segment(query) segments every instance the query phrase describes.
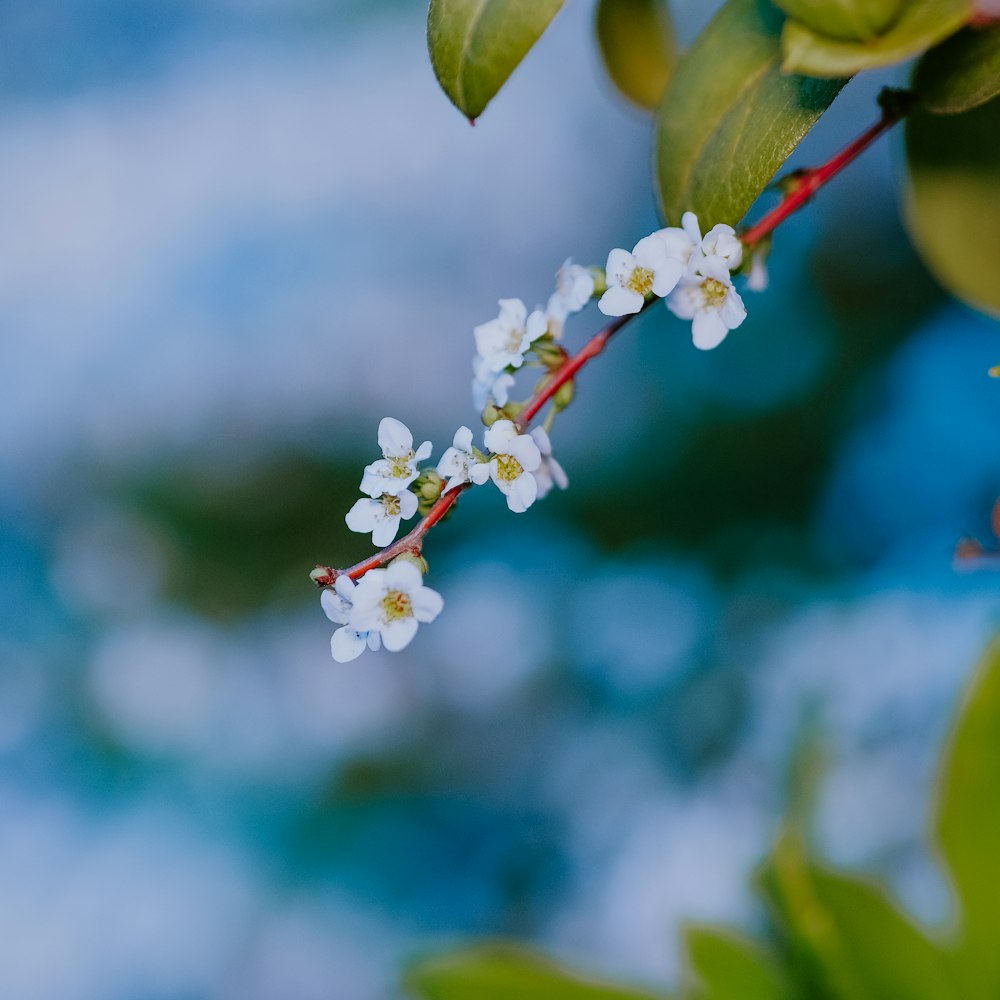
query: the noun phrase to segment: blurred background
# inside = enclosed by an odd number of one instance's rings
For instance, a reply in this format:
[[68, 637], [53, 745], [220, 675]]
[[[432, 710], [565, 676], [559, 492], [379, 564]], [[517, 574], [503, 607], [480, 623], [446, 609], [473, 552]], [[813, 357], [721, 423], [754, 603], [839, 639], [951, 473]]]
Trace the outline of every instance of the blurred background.
[[[922, 837], [936, 758], [975, 660], [1000, 623], [997, 576], [951, 567], [959, 536], [989, 537], [989, 511], [1000, 489], [1000, 387], [985, 374], [1000, 358], [996, 325], [945, 298], [916, 259], [898, 222], [898, 134], [872, 150], [777, 236], [768, 294], [746, 296], [750, 319], [714, 353], [695, 352], [686, 326], [658, 308], [633, 325], [579, 381], [577, 402], [552, 435], [572, 487], [515, 518], [494, 489], [475, 493], [429, 541], [430, 584], [445, 595], [445, 613], [400, 655], [375, 654], [338, 666], [309, 571], [316, 562], [348, 565], [371, 550], [343, 525], [382, 415], [399, 417], [441, 454], [458, 425], [476, 420], [468, 394], [473, 325], [493, 317], [499, 296], [544, 303], [563, 258], [594, 264], [655, 228], [648, 121], [611, 94], [592, 39], [590, 3], [572, 2], [473, 130], [438, 91], [424, 47], [425, 4], [390, 0], [6, 0], [0, 21], [0, 996], [70, 1000], [395, 1000], [404, 962], [475, 936], [515, 936], [595, 971], [657, 985], [677, 976], [679, 924], [695, 918], [752, 927], [760, 918], [747, 883], [789, 805], [789, 766], [798, 746], [818, 747], [823, 773], [810, 787], [817, 842], [826, 858], [886, 877], [913, 913], [933, 923], [948, 916], [948, 893]], [[875, 89], [898, 74], [850, 85], [794, 162], [817, 162], [875, 118]], [[678, 0], [681, 36], [689, 39], [718, 4]], [[567, 328], [571, 346], [600, 322], [590, 311]]]

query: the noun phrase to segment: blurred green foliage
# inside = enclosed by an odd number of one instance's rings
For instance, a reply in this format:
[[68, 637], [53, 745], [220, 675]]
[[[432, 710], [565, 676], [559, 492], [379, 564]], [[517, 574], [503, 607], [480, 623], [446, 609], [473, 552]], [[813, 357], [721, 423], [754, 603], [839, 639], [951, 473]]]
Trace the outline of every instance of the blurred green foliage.
[[[800, 822], [790, 821], [779, 837], [757, 880], [770, 914], [768, 941], [757, 945], [732, 932], [701, 927], [687, 930], [688, 975], [682, 994], [688, 1000], [979, 1000], [1000, 995], [1000, 954], [995, 945], [1000, 922], [1000, 768], [1000, 638], [986, 654], [942, 762], [932, 828], [955, 890], [958, 916], [947, 933], [928, 933], [902, 912], [883, 885], [827, 868], [811, 856]], [[634, 996], [587, 984], [521, 952], [494, 947], [468, 950], [418, 964], [409, 977], [410, 990], [422, 1000], [523, 1000], [536, 997], [585, 1000]]]

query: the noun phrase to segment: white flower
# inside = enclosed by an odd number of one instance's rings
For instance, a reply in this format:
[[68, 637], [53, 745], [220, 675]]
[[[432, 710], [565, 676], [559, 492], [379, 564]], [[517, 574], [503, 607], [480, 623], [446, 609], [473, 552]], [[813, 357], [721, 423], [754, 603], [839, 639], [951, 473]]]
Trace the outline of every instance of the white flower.
[[[730, 271], [737, 269], [741, 264], [743, 255], [743, 245], [730, 225], [717, 224], [702, 238], [696, 214], [687, 211], [682, 218], [682, 225], [686, 233], [698, 246], [701, 255], [708, 257], [719, 257], [724, 261]], [[691, 263], [693, 269], [699, 265], [696, 257]]]
[[742, 300], [733, 286], [728, 267], [725, 261], [718, 257], [705, 257], [699, 263], [697, 272], [683, 278], [680, 284], [667, 301], [668, 308], [679, 318], [693, 320], [693, 340], [696, 347], [703, 350], [709, 350], [719, 345], [729, 332], [739, 326], [746, 317], [746, 310]]
[[556, 290], [549, 298], [545, 314], [556, 329], [556, 337], [561, 334], [562, 326], [568, 316], [582, 310], [593, 296], [595, 285], [594, 274], [587, 268], [573, 263], [571, 259], [567, 259], [556, 274]]
[[425, 441], [414, 452], [412, 434], [406, 426], [394, 418], [386, 417], [379, 422], [378, 441], [383, 453], [383, 458], [367, 466], [359, 489], [370, 497], [376, 498], [385, 494], [400, 495], [419, 475], [418, 463], [430, 456], [432, 448], [431, 441]]
[[621, 249], [613, 249], [608, 256], [606, 274], [608, 288], [599, 301], [599, 308], [605, 315], [618, 316], [639, 312], [643, 307], [646, 295], [666, 296], [673, 290], [684, 269], [682, 262], [669, 254], [665, 242], [655, 234], [640, 239], [631, 253]]
[[534, 341], [546, 333], [548, 324], [544, 314], [541, 310], [534, 310], [529, 317], [525, 304], [519, 299], [499, 299], [500, 312], [497, 318], [474, 328], [474, 334], [478, 351], [489, 371], [500, 372], [509, 366], [517, 369], [523, 363], [524, 353]]
[[507, 404], [509, 397], [509, 391], [515, 382], [514, 376], [505, 372], [493, 372], [485, 359], [478, 355], [473, 360], [474, 378], [472, 384], [472, 393], [474, 406], [479, 410], [483, 410], [491, 398], [501, 407]]
[[351, 661], [361, 654], [366, 647], [374, 651], [381, 647], [381, 638], [378, 631], [357, 631], [350, 623], [354, 596], [356, 589], [354, 582], [346, 575], [337, 576], [335, 590], [323, 589], [321, 596], [321, 604], [328, 618], [335, 623], [344, 626], [334, 632], [331, 641], [331, 651], [334, 660], [341, 663]]
[[763, 292], [768, 288], [769, 282], [766, 254], [758, 252], [753, 255], [750, 268], [750, 272], [746, 282], [746, 288], [755, 292]]
[[369, 570], [355, 588], [349, 626], [359, 631], [378, 633], [386, 649], [393, 652], [403, 649], [413, 638], [420, 622], [428, 623], [434, 620], [443, 608], [443, 600], [437, 592], [423, 585], [421, 573], [413, 563], [404, 560], [392, 563], [385, 569]]
[[[679, 261], [686, 271], [701, 238], [695, 222], [695, 231], [698, 236], [693, 236], [687, 229], [680, 227], [668, 227], [660, 229], [653, 235], [661, 241], [670, 257]], [[694, 219], [693, 213], [686, 213], [684, 217], [690, 216]]]
[[442, 492], [446, 492], [464, 483], [472, 481], [471, 469], [478, 462], [472, 450], [472, 430], [463, 425], [456, 433], [453, 440], [453, 446], [446, 450], [438, 464], [437, 471], [442, 478], [447, 478], [446, 486]]
[[401, 519], [410, 519], [417, 511], [418, 500], [415, 494], [408, 490], [403, 490], [396, 494], [386, 493], [375, 499], [365, 497], [357, 500], [345, 518], [348, 527], [353, 531], [363, 533], [372, 532], [372, 543], [381, 548], [389, 545], [397, 535]]
[[498, 420], [485, 432], [484, 439], [487, 448], [494, 453], [487, 463], [478, 463], [469, 470], [473, 483], [482, 484], [489, 477], [506, 496], [509, 509], [517, 514], [526, 511], [536, 499], [538, 490], [536, 480], [532, 474], [541, 465], [541, 454], [537, 445], [530, 436], [519, 434], [514, 424], [509, 420]]
[[538, 468], [533, 474], [537, 484], [537, 499], [541, 500], [550, 492], [554, 485], [563, 490], [567, 489], [569, 484], [567, 475], [558, 461], [553, 457], [551, 443], [548, 435], [543, 427], [537, 427], [531, 430], [530, 435], [538, 447], [542, 458], [541, 463]]

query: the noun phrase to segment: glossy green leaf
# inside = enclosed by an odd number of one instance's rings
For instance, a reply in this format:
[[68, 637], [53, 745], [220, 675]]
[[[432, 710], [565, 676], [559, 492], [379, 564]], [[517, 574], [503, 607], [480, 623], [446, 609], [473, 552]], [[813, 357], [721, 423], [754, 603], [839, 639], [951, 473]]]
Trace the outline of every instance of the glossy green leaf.
[[655, 994], [597, 983], [564, 971], [551, 962], [523, 950], [509, 946], [496, 945], [471, 949], [423, 962], [411, 970], [407, 978], [408, 990], [421, 1000], [656, 1000]]
[[721, 222], [736, 225], [783, 163], [832, 102], [843, 85], [842, 81], [821, 81], [783, 74], [780, 70], [780, 34], [783, 17], [767, 0], [729, 0], [681, 60], [664, 96], [657, 117], [656, 160], [660, 205], [669, 223], [678, 224], [683, 211], [694, 210], [705, 228]]
[[913, 87], [920, 108], [939, 114], [957, 114], [974, 108], [1000, 95], [1000, 24], [977, 29], [967, 28], [948, 38], [945, 42], [926, 53], [917, 66]]
[[786, 13], [817, 33], [838, 39], [851, 41], [870, 40], [888, 29], [899, 13], [904, 0], [774, 0]]
[[431, 0], [428, 17], [428, 45], [433, 66], [442, 88], [459, 110], [472, 120], [479, 116], [542, 34], [562, 5], [564, 0]]
[[653, 110], [658, 106], [677, 61], [677, 46], [671, 16], [664, 0], [598, 0], [595, 28], [603, 60], [610, 79], [624, 96], [642, 108]]
[[960, 29], [972, 15], [972, 0], [911, 0], [905, 4], [897, 19], [885, 33], [867, 41], [838, 40], [818, 32], [795, 20], [788, 21], [783, 32], [782, 45], [784, 54], [783, 67], [786, 71], [806, 74], [817, 77], [848, 77], [863, 70], [893, 64], [920, 54]]
[[1000, 639], [987, 652], [953, 734], [941, 777], [936, 823], [937, 839], [958, 895], [961, 912], [961, 941], [958, 968], [966, 975], [965, 996], [971, 998], [1000, 996], [1000, 890], [1000, 706]]
[[909, 180], [906, 198], [906, 217], [913, 239], [929, 268], [948, 290], [974, 307], [1000, 317], [1000, 129], [1000, 98], [960, 115], [948, 116], [915, 113], [907, 120], [906, 133]]
[[811, 955], [834, 995], [841, 1000], [961, 1000], [952, 981], [946, 954], [927, 938], [874, 884], [828, 871], [807, 860], [799, 838], [787, 835], [778, 842], [769, 879], [780, 916], [795, 941]]
[[697, 984], [692, 995], [694, 1000], [786, 1000], [790, 995], [789, 987], [775, 961], [760, 948], [738, 935], [702, 927], [688, 927], [685, 934], [689, 964]]

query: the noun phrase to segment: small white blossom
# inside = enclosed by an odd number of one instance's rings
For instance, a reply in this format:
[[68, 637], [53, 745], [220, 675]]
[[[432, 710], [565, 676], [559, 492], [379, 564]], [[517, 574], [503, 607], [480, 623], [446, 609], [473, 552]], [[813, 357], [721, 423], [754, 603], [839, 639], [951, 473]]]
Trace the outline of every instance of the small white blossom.
[[359, 631], [378, 633], [386, 649], [393, 652], [399, 651], [409, 644], [416, 632], [419, 624], [432, 622], [443, 609], [443, 599], [437, 592], [423, 585], [421, 573], [413, 563], [406, 561], [396, 561], [386, 568], [369, 570], [355, 588], [349, 626]]
[[473, 402], [476, 409], [480, 410], [484, 409], [490, 399], [494, 400], [498, 406], [504, 406], [508, 402], [510, 390], [515, 382], [514, 376], [509, 373], [492, 371], [485, 359], [478, 355], [473, 360], [473, 366], [474, 376], [472, 384], [472, 390]]
[[601, 312], [610, 316], [620, 316], [639, 312], [643, 307], [647, 294], [664, 297], [673, 290], [684, 269], [682, 262], [669, 254], [665, 242], [655, 234], [640, 239], [631, 253], [621, 249], [613, 249], [609, 254], [606, 267], [607, 289], [598, 303]]
[[764, 292], [768, 287], [769, 283], [769, 279], [766, 256], [762, 253], [758, 252], [753, 255], [750, 268], [750, 272], [746, 282], [746, 288], [755, 292]]
[[[686, 271], [700, 240], [700, 234], [696, 239], [683, 227], [667, 227], [659, 230], [653, 234], [664, 246], [669, 257], [678, 260]], [[685, 213], [693, 217], [693, 213]]]
[[437, 471], [440, 477], [448, 479], [443, 492], [447, 492], [464, 483], [472, 481], [471, 470], [477, 461], [472, 449], [473, 432], [467, 426], [461, 426], [453, 438], [453, 446], [446, 450], [438, 464]]
[[561, 335], [563, 325], [568, 316], [582, 310], [593, 296], [595, 285], [594, 274], [587, 268], [573, 263], [571, 259], [567, 259], [556, 274], [556, 291], [549, 297], [546, 313], [557, 337]]
[[734, 288], [726, 261], [717, 257], [707, 257], [700, 260], [697, 273], [683, 277], [680, 284], [667, 301], [668, 308], [679, 318], [693, 320], [693, 340], [696, 347], [703, 350], [713, 349], [724, 340], [729, 331], [738, 327], [746, 317], [746, 310], [741, 298]]
[[[701, 255], [705, 257], [717, 257], [722, 259], [730, 271], [737, 269], [741, 265], [743, 254], [743, 245], [730, 225], [717, 224], [702, 238], [697, 217], [693, 212], [686, 212], [681, 220], [685, 233], [696, 243]], [[698, 257], [691, 260], [691, 269], [698, 268]]]
[[399, 495], [419, 476], [418, 463], [430, 456], [432, 448], [431, 441], [425, 441], [414, 451], [412, 434], [401, 421], [387, 416], [380, 421], [378, 432], [378, 442], [384, 458], [366, 466], [361, 483], [361, 491], [370, 497], [377, 498], [384, 494]]
[[509, 420], [497, 420], [484, 434], [485, 445], [493, 454], [488, 462], [475, 464], [470, 470], [471, 481], [482, 485], [489, 477], [506, 496], [509, 509], [517, 514], [527, 510], [537, 497], [538, 488], [533, 473], [541, 465], [541, 454], [535, 441], [528, 435], [519, 434], [514, 424]]
[[533, 342], [547, 332], [548, 323], [542, 310], [535, 310], [528, 316], [526, 307], [520, 299], [499, 299], [500, 312], [497, 318], [474, 328], [474, 334], [478, 351], [489, 371], [500, 372], [509, 367], [517, 368], [522, 365], [525, 353]]
[[351, 661], [359, 656], [366, 647], [374, 651], [381, 647], [381, 638], [378, 631], [357, 631], [350, 623], [356, 586], [348, 576], [342, 575], [337, 577], [334, 590], [324, 589], [321, 595], [321, 604], [328, 618], [335, 623], [344, 626], [335, 631], [331, 640], [331, 651], [334, 660], [342, 663]]
[[380, 548], [389, 545], [396, 536], [401, 520], [410, 518], [417, 512], [418, 500], [415, 494], [408, 490], [403, 490], [396, 494], [385, 493], [376, 499], [365, 497], [358, 500], [347, 514], [345, 520], [350, 530], [361, 533], [372, 532], [372, 543]]
[[568, 477], [559, 462], [553, 457], [551, 443], [548, 435], [543, 427], [537, 427], [531, 430], [530, 435], [538, 447], [541, 455], [541, 463], [538, 468], [533, 474], [537, 484], [537, 500], [543, 499], [551, 490], [555, 486], [563, 490], [567, 489], [569, 484]]

